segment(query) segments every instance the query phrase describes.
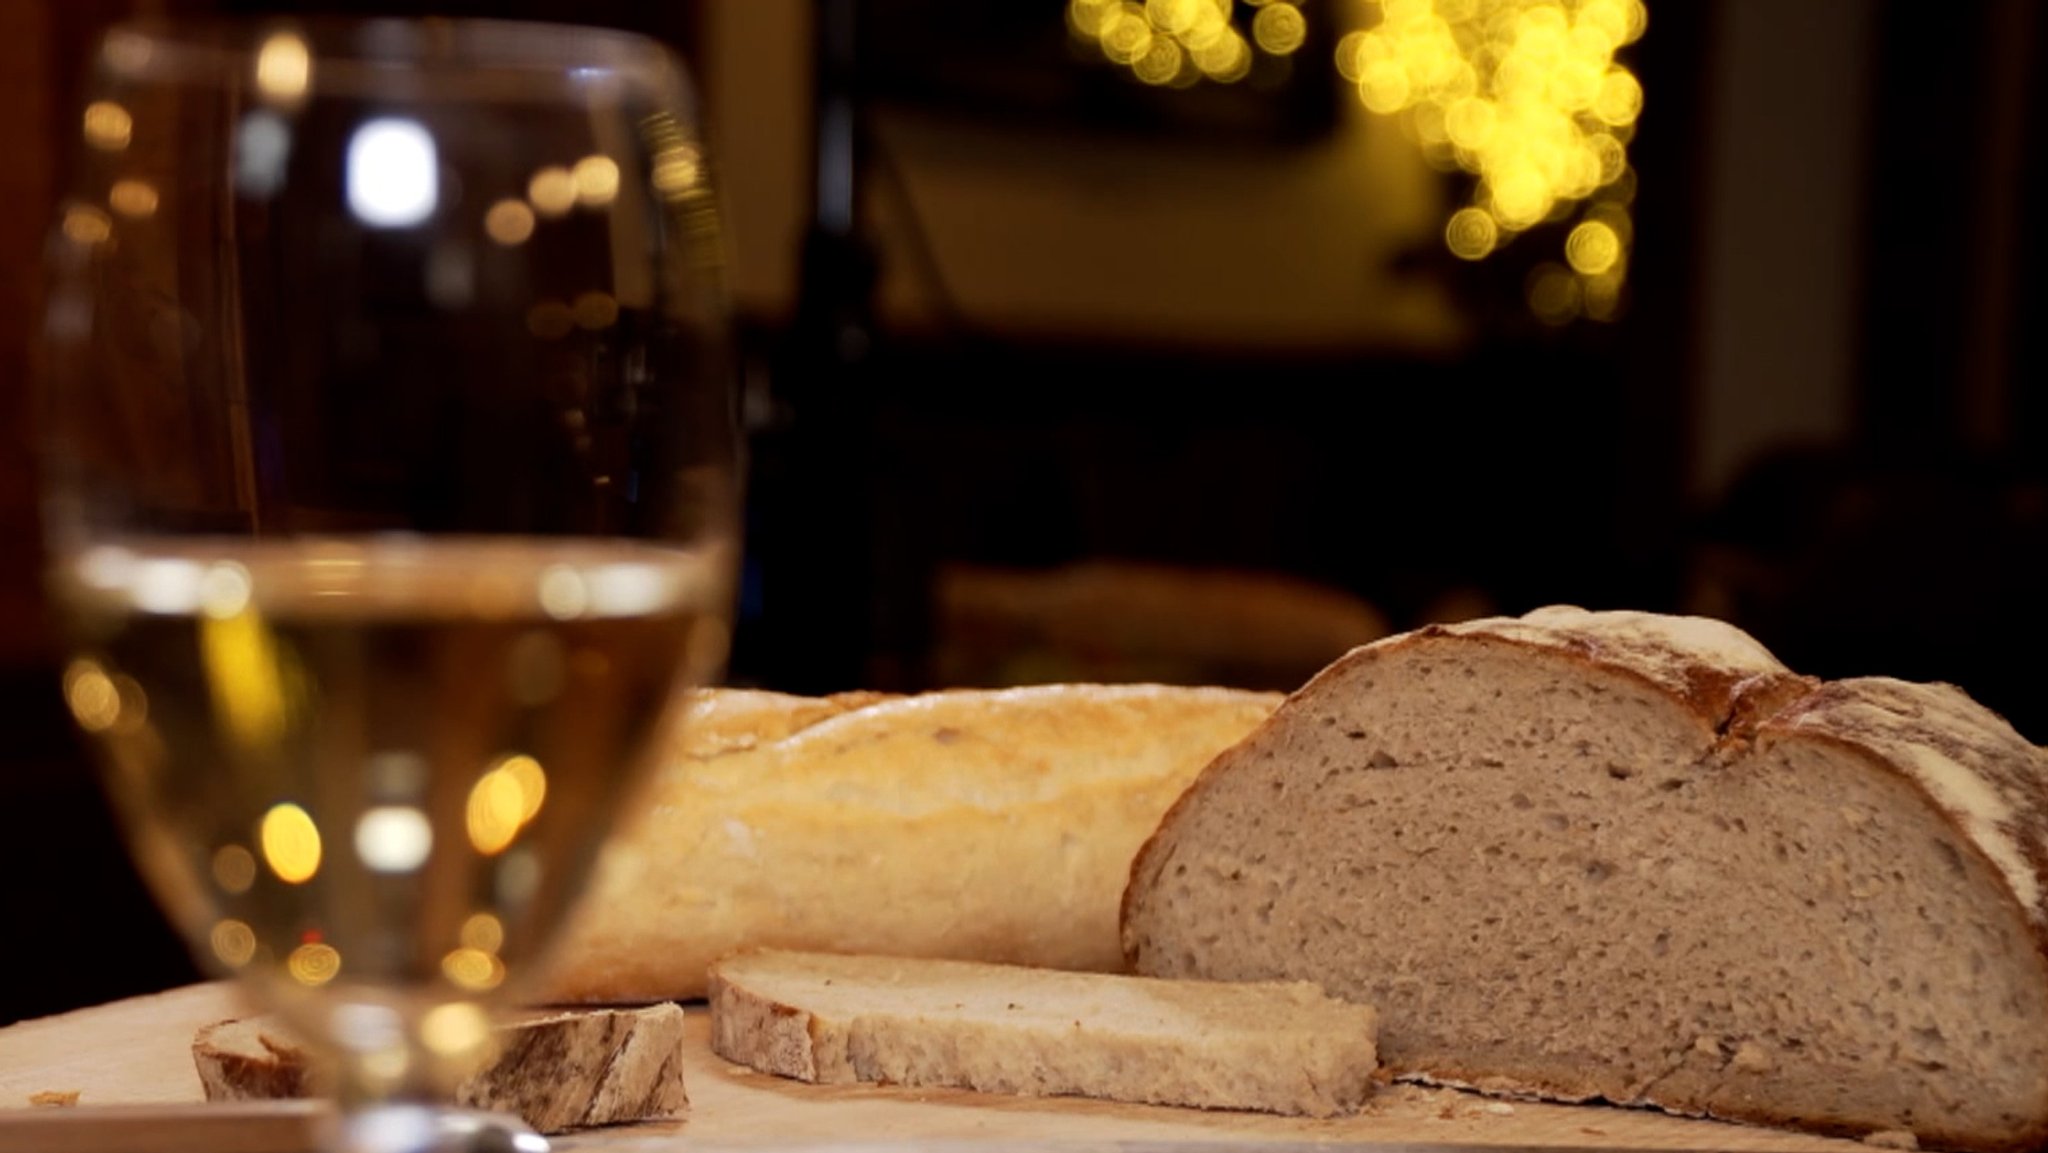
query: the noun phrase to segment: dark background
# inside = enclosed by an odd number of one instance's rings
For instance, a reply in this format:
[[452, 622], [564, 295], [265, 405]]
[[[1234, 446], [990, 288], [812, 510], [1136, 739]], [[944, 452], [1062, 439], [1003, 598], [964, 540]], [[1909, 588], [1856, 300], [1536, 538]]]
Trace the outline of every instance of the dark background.
[[[1825, 676], [1873, 673], [1958, 682], [2037, 740], [2048, 734], [2034, 663], [2048, 638], [2048, 400], [2043, 369], [2044, 19], [2027, 0], [1980, 0], [1935, 11], [1901, 0], [1650, 0], [1650, 33], [1626, 55], [1649, 95], [1630, 157], [1639, 174], [1628, 308], [1617, 323], [1538, 324], [1521, 299], [1534, 244], [1470, 266], [1444, 255], [1437, 230], [1463, 190], [1420, 167], [1391, 127], [1368, 123], [1314, 41], [1283, 82], [1177, 102], [1071, 58], [1056, 3], [1000, 6], [884, 0], [863, 5], [853, 87], [862, 98], [861, 229], [803, 246], [811, 188], [812, 6], [802, 0], [632, 5], [620, 0], [482, 0], [433, 5], [433, 12], [606, 23], [653, 33], [692, 59], [727, 199], [753, 458], [748, 577], [734, 679], [789, 691], [922, 687], [944, 678], [935, 588], [962, 565], [1031, 572], [1103, 557], [1194, 572], [1249, 571], [1307, 579], [1373, 606], [1392, 627], [1555, 602], [1718, 614], [1752, 631], [1797, 670]], [[305, 5], [19, 1], [0, 9], [0, 426], [0, 918], [7, 929], [0, 1023], [191, 980], [190, 966], [131, 876], [54, 691], [57, 656], [41, 603], [26, 411], [38, 265], [59, 155], [75, 124], [76, 62], [104, 24], [134, 11], [295, 10]], [[1311, 27], [1334, 28], [1344, 9], [1310, 0]], [[420, 4], [326, 4], [321, 10], [426, 11]]]

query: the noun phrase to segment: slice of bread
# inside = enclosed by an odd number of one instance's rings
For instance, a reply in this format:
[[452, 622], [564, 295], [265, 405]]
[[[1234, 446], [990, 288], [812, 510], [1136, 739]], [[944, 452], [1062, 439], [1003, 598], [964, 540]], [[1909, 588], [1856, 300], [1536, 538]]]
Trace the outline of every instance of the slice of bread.
[[774, 1074], [812, 1082], [868, 1082], [949, 1086], [1023, 1095], [1078, 1095], [1133, 1102], [1327, 1116], [1353, 1111], [1368, 1095], [1376, 1066], [1373, 1009], [1332, 999], [1308, 983], [1219, 984], [1052, 971], [982, 963], [766, 951], [728, 957], [711, 970], [712, 1047], [724, 1058]]
[[1139, 856], [1126, 897], [1122, 940], [1141, 973], [1239, 980], [1308, 979], [1382, 1012], [1382, 1056], [1394, 1074], [1565, 1099], [1597, 1099], [1852, 1134], [1907, 1129], [1929, 1145], [2015, 1150], [2048, 1140], [2048, 975], [2042, 890], [2048, 886], [2048, 756], [1954, 688], [1866, 678], [1815, 687], [1732, 627], [1703, 620], [1550, 608], [1522, 618], [1423, 630], [1354, 650], [1290, 699], [1265, 726], [1208, 767]]
[[703, 997], [706, 969], [716, 957], [750, 946], [977, 959], [1072, 969], [1122, 969], [1116, 915], [1132, 857], [1171, 803], [1213, 755], [1250, 732], [1280, 702], [1280, 695], [1200, 688], [1059, 685], [996, 691], [951, 691], [900, 698], [866, 694], [814, 699], [744, 691], [710, 691], [693, 696], [678, 743], [598, 864], [592, 891], [558, 954], [558, 969], [542, 1000], [632, 1002]]

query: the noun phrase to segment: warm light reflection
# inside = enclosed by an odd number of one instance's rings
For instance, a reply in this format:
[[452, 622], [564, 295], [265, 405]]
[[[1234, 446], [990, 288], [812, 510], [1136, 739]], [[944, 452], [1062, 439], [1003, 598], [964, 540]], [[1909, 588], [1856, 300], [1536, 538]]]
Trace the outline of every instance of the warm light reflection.
[[497, 953], [502, 948], [504, 936], [503, 926], [498, 917], [489, 912], [479, 912], [466, 919], [460, 930], [459, 938], [463, 947], [488, 953]]
[[495, 855], [510, 846], [519, 833], [539, 812], [544, 802], [546, 791], [545, 773], [536, 760], [522, 753], [504, 757], [478, 779], [470, 793], [466, 810], [466, 826], [472, 846], [483, 855]]
[[120, 695], [113, 681], [96, 662], [80, 658], [70, 664], [64, 678], [64, 693], [67, 705], [80, 726], [88, 732], [104, 732], [114, 727], [120, 715]]
[[67, 207], [61, 220], [60, 229], [67, 239], [82, 245], [96, 245], [108, 240], [112, 232], [112, 221], [107, 213], [92, 205], [74, 204]]
[[286, 802], [275, 805], [264, 815], [259, 825], [259, 844], [264, 860], [279, 879], [289, 884], [299, 884], [311, 879], [319, 869], [322, 853], [321, 836], [311, 816], [297, 804]]
[[419, 1038], [430, 1051], [443, 1058], [460, 1058], [484, 1048], [490, 1041], [490, 1020], [484, 1010], [473, 1004], [460, 1002], [437, 1006], [422, 1015], [418, 1031]]
[[271, 746], [281, 739], [289, 723], [291, 693], [277, 640], [259, 613], [245, 611], [223, 617], [207, 616], [200, 621], [200, 655], [216, 716], [226, 734], [245, 747], [258, 748]]
[[117, 214], [133, 219], [143, 219], [152, 216], [157, 209], [159, 201], [158, 193], [152, 185], [144, 181], [132, 179], [124, 179], [115, 182], [109, 189], [108, 202]]
[[1574, 270], [1586, 276], [1596, 276], [1614, 267], [1620, 257], [1621, 245], [1615, 230], [1607, 224], [1597, 220], [1587, 220], [1576, 226], [1568, 236], [1565, 247], [1567, 259]]
[[413, 806], [389, 805], [370, 808], [359, 817], [355, 828], [354, 843], [358, 856], [371, 871], [396, 874], [415, 871], [427, 861], [433, 847], [433, 832], [430, 820], [423, 811]]
[[132, 137], [133, 125], [131, 114], [120, 104], [110, 101], [95, 101], [86, 108], [83, 117], [83, 133], [85, 141], [94, 148], [106, 151], [117, 151], [127, 147]]
[[503, 982], [505, 974], [503, 962], [492, 953], [473, 948], [463, 947], [449, 952], [443, 957], [441, 965], [444, 976], [452, 983], [464, 989], [476, 992], [488, 991]]
[[[1643, 106], [1642, 86], [1616, 54], [1643, 34], [1648, 16], [1641, 0], [1370, 0], [1379, 22], [1339, 39], [1337, 66], [1357, 86], [1362, 104], [1376, 112], [1400, 115], [1433, 166], [1467, 171], [1478, 178], [1471, 204], [1444, 230], [1447, 248], [1470, 260], [1507, 245], [1518, 233], [1577, 216], [1601, 227], [1568, 233], [1566, 259], [1581, 278], [1567, 289], [1550, 273], [1531, 277], [1530, 306], [1549, 322], [1562, 323], [1580, 314], [1581, 296], [1591, 294], [1591, 276], [1609, 277], [1601, 292], [1617, 297], [1625, 274], [1629, 230], [1609, 216], [1595, 216], [1601, 206], [1625, 219], [1630, 194], [1626, 147]], [[1466, 212], [1484, 212], [1494, 227], [1490, 238]], [[1584, 311], [1599, 320], [1614, 312], [1588, 306]]]
[[240, 920], [224, 919], [215, 923], [209, 935], [211, 949], [218, 959], [231, 968], [238, 968], [248, 963], [254, 956], [257, 946], [257, 938], [252, 928]]
[[309, 942], [299, 946], [290, 953], [286, 962], [286, 971], [296, 982], [311, 987], [323, 986], [333, 980], [339, 973], [342, 962], [341, 954], [334, 947], [321, 942]]
[[304, 96], [309, 87], [312, 68], [311, 54], [305, 41], [293, 32], [278, 32], [265, 39], [258, 52], [255, 73], [257, 89], [266, 97], [279, 103], [290, 103]]
[[1253, 37], [1261, 49], [1275, 55], [1288, 55], [1300, 48], [1306, 37], [1306, 22], [1300, 9], [1289, 3], [1275, 2], [1260, 8], [1253, 22]]
[[253, 854], [246, 848], [238, 844], [229, 844], [221, 847], [214, 853], [211, 864], [211, 871], [216, 883], [222, 891], [230, 895], [240, 895], [248, 892], [254, 883], [257, 867]]
[[551, 165], [536, 172], [529, 182], [527, 198], [536, 213], [543, 218], [554, 218], [566, 214], [576, 202], [577, 188], [575, 179], [569, 169]]
[[534, 212], [521, 200], [508, 198], [497, 201], [486, 212], [484, 222], [486, 233], [496, 243], [506, 246], [515, 246], [523, 243], [531, 237], [536, 227]]
[[[1099, 52], [1110, 62], [1130, 68], [1135, 77], [1146, 84], [1185, 87], [1204, 78], [1226, 84], [1248, 76], [1252, 62], [1251, 44], [1232, 22], [1233, 0], [1147, 0], [1142, 4], [1121, 0], [1070, 0], [1067, 9], [1067, 24], [1075, 39]], [[1295, 52], [1304, 41], [1307, 25], [1298, 6], [1280, 1], [1266, 6], [1252, 19], [1253, 33], [1263, 51], [1276, 56]]]
[[1480, 260], [1495, 248], [1498, 236], [1498, 229], [1492, 217], [1484, 210], [1468, 207], [1454, 213], [1447, 224], [1445, 231], [1446, 243], [1452, 253], [1466, 260]]
[[619, 314], [618, 302], [609, 294], [598, 290], [579, 295], [572, 307], [573, 318], [578, 326], [593, 331], [609, 327], [615, 323]]
[[579, 160], [574, 166], [571, 173], [577, 202], [587, 208], [597, 208], [610, 204], [616, 197], [620, 181], [620, 173], [617, 163], [603, 155], [591, 155]]

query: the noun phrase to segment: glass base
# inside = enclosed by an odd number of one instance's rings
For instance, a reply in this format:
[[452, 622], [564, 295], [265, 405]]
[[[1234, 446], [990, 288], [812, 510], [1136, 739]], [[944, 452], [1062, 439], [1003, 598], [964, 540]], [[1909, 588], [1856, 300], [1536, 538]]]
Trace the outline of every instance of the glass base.
[[410, 1104], [390, 1104], [343, 1112], [336, 1118], [325, 1147], [336, 1153], [549, 1153], [550, 1143], [518, 1118], [508, 1114]]

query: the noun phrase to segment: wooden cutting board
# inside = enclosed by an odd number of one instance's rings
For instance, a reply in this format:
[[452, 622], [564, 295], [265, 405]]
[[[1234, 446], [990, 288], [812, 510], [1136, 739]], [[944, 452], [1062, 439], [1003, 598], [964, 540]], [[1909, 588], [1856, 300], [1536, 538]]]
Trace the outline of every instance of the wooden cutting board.
[[[1097, 1144], [1197, 1141], [1251, 1144], [1354, 1142], [1382, 1145], [1757, 1151], [1761, 1153], [1868, 1153], [1869, 1146], [1753, 1127], [1677, 1118], [1647, 1111], [1496, 1101], [1457, 1092], [1406, 1086], [1386, 1088], [1360, 1116], [1322, 1121], [1067, 1099], [1018, 1098], [945, 1090], [802, 1085], [729, 1065], [709, 1052], [707, 1011], [700, 1005], [690, 1007], [684, 1061], [691, 1109], [688, 1119], [593, 1131], [555, 1142], [558, 1149], [681, 1151], [717, 1146], [823, 1145], [982, 1142], [992, 1145]], [[95, 1106], [184, 1105], [203, 1100], [188, 1046], [201, 1025], [250, 1012], [226, 986], [208, 983], [0, 1028], [0, 1151], [50, 1147], [50, 1108], [28, 1105], [34, 1093], [78, 1091], [78, 1118]], [[154, 1150], [225, 1147], [217, 1132], [200, 1140], [180, 1140], [178, 1119], [191, 1111], [173, 1110], [142, 1129], [151, 1139], [122, 1146], [144, 1153]], [[272, 1148], [252, 1139], [245, 1148]]]

